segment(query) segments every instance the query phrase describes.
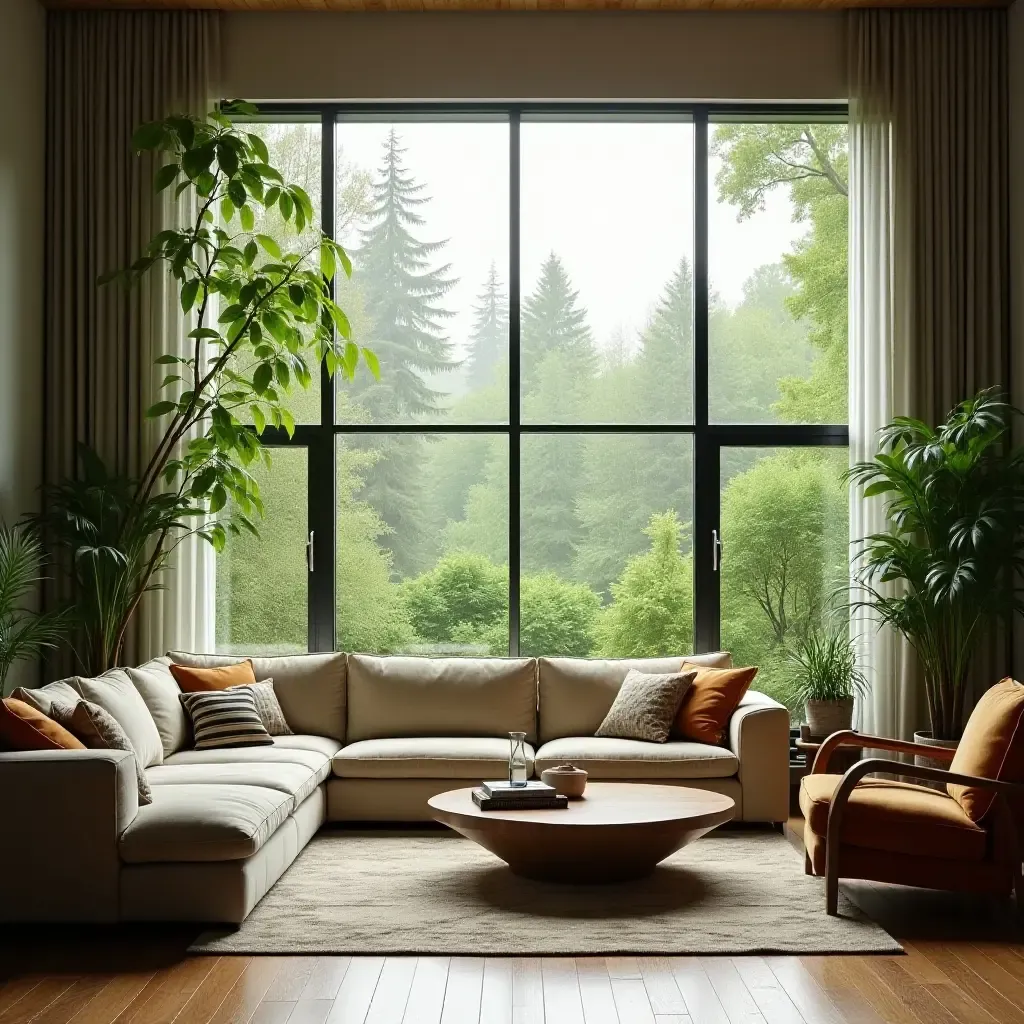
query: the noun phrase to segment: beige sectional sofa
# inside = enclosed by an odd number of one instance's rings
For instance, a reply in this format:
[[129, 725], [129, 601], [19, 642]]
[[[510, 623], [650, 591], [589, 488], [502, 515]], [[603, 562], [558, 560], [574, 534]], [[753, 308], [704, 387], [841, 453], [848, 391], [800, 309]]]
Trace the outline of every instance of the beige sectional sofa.
[[[749, 691], [730, 721], [726, 746], [680, 742], [657, 744], [594, 737], [629, 668], [674, 671], [682, 658], [626, 660], [417, 658], [322, 654], [252, 658], [257, 680], [271, 678], [293, 735], [276, 737], [273, 746], [201, 751], [190, 749], [187, 724], [168, 665], [173, 661], [202, 667], [232, 663], [239, 658], [174, 653], [136, 668], [115, 670], [94, 680], [67, 680], [33, 692], [40, 705], [53, 695], [120, 693], [138, 754], [110, 751], [0, 753], [0, 815], [6, 864], [22, 865], [37, 884], [10, 886], [0, 906], [1, 921], [57, 920], [64, 921], [173, 920], [240, 923], [325, 822], [429, 820], [426, 799], [437, 793], [506, 774], [509, 730], [526, 732], [534, 771], [568, 760], [587, 769], [594, 780], [644, 781], [711, 789], [733, 797], [741, 822], [780, 822], [789, 809], [788, 714], [784, 707], [758, 692]], [[154, 802], [139, 807], [134, 758], [143, 759]], [[688, 659], [727, 666], [728, 654], [714, 654]], [[143, 700], [131, 705], [128, 683]]]

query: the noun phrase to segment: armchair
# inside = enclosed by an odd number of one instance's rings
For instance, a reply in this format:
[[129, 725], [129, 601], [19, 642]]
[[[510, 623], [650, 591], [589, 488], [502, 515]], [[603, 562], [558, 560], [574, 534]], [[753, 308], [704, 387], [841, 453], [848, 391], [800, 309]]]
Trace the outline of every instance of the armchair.
[[[821, 746], [811, 772], [801, 783], [800, 803], [805, 819], [805, 871], [826, 878], [826, 910], [831, 915], [837, 915], [839, 878], [855, 878], [929, 888], [1016, 896], [1018, 914], [1024, 907], [1020, 836], [1024, 822], [1024, 685], [1005, 679], [984, 696], [973, 714], [957, 752], [847, 730], [831, 735]], [[827, 772], [831, 755], [844, 744], [926, 756], [951, 763], [948, 771], [881, 758], [863, 759], [841, 776]], [[867, 778], [880, 773], [945, 784], [944, 791], [899, 781]]]

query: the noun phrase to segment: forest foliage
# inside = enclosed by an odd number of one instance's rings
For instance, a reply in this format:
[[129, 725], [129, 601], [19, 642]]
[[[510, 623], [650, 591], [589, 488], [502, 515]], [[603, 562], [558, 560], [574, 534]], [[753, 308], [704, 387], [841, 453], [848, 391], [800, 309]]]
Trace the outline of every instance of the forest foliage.
[[[693, 449], [688, 434], [532, 432], [522, 435], [520, 651], [532, 655], [640, 656], [689, 653], [693, 648]], [[337, 449], [337, 628], [339, 649], [378, 652], [508, 653], [508, 441], [506, 433], [387, 433], [340, 434]], [[785, 197], [800, 232], [790, 251], [752, 272], [737, 303], [711, 295], [709, 405], [714, 423], [826, 423], [846, 420], [846, 128], [838, 124], [727, 124], [713, 127], [714, 192], [739, 220], [755, 216], [772, 194]], [[363, 169], [340, 160], [338, 219], [355, 238], [352, 275], [340, 297], [360, 342], [378, 354], [381, 378], [364, 377], [338, 391], [338, 422], [443, 424], [508, 422], [508, 287], [493, 263], [480, 278], [469, 338], [452, 338], [448, 295], [461, 270], [446, 259], [446, 242], [426, 231], [431, 182], [417, 180], [398, 127], [387, 133], [377, 168]], [[761, 665], [760, 687], [785, 697], [792, 667], [785, 650], [820, 621], [847, 564], [845, 449], [778, 448], [722, 450], [722, 641], [738, 663]], [[602, 343], [562, 256], [551, 251], [534, 282], [524, 282], [521, 329], [522, 411], [526, 423], [685, 423], [693, 417], [693, 266], [682, 256], [638, 335], [618, 347]], [[260, 481], [267, 512], [261, 538], [235, 541], [218, 560], [217, 645], [223, 649], [306, 648], [305, 505], [308, 471], [304, 449], [280, 450]], [[317, 200], [320, 148], [309, 143], [307, 126], [265, 126], [267, 145]], [[319, 398], [315, 391], [296, 400], [298, 422], [319, 421]]]

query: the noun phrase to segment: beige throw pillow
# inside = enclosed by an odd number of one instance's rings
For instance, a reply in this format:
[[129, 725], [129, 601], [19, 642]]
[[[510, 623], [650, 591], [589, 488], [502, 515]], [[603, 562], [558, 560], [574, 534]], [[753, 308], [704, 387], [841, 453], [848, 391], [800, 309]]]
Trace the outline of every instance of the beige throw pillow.
[[293, 735], [293, 730], [289, 727], [278, 699], [275, 692], [273, 679], [268, 679], [255, 683], [246, 684], [246, 688], [253, 693], [257, 711], [262, 722], [270, 736]]
[[96, 678], [77, 677], [72, 683], [79, 691], [82, 698], [99, 706], [114, 718], [130, 739], [142, 768], [162, 764], [164, 756], [160, 734], [147, 705], [124, 669], [113, 669]]
[[630, 669], [609, 711], [595, 734], [599, 737], [630, 739], [661, 743], [666, 742], [673, 722], [686, 692], [696, 676], [696, 670], [663, 674], [651, 674]]
[[127, 734], [114, 717], [97, 705], [82, 699], [73, 707], [56, 698], [51, 704], [51, 717], [69, 731], [89, 749], [108, 749], [128, 751], [134, 753], [138, 790], [138, 800], [141, 807], [152, 803], [151, 789], [138, 754]]

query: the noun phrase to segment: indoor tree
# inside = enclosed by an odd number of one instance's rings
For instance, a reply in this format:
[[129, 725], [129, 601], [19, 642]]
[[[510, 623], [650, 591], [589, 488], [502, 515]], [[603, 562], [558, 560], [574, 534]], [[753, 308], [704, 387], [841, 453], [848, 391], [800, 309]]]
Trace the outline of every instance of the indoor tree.
[[[139, 127], [132, 140], [136, 152], [151, 152], [162, 162], [154, 177], [158, 193], [173, 187], [178, 210], [189, 209], [179, 225], [160, 231], [131, 267], [104, 277], [130, 288], [152, 273], [172, 275], [183, 312], [194, 324], [187, 342], [155, 360], [166, 369], [162, 398], [145, 413], [164, 429], [138, 478], [111, 472], [98, 452], [82, 447], [78, 476], [46, 488], [40, 521], [71, 577], [85, 648], [78, 653], [89, 672], [100, 672], [117, 663], [130, 625], [144, 594], [159, 586], [171, 552], [185, 537], [196, 533], [221, 551], [229, 534], [258, 533], [255, 519], [263, 514], [259, 488], [249, 468], [258, 459], [270, 460], [259, 438], [268, 425], [293, 433], [294, 421], [283, 398], [294, 383], [308, 388], [321, 363], [351, 380], [362, 358], [376, 377], [379, 371], [375, 354], [353, 342], [348, 318], [332, 298], [331, 283], [339, 266], [350, 275], [351, 263], [344, 249], [313, 226], [313, 206], [306, 192], [273, 168], [265, 141], [232, 118], [256, 116], [257, 108], [236, 102], [204, 117], [174, 116]], [[257, 217], [280, 225], [274, 235], [256, 231]]]
[[[993, 389], [960, 403], [942, 424], [934, 428], [915, 418], [897, 417], [882, 432], [879, 454], [850, 468], [849, 477], [863, 489], [863, 497], [885, 496], [888, 531], [862, 538], [856, 582], [862, 594], [858, 604], [874, 609], [880, 622], [901, 633], [917, 652], [923, 672], [933, 739], [958, 740], [964, 724], [968, 668], [980, 644], [991, 639], [991, 626], [1009, 621], [1024, 609], [1019, 581], [1024, 562], [1024, 533], [1021, 529], [1021, 513], [1024, 502], [1024, 448], [1010, 445], [1011, 422], [1016, 411]], [[884, 585], [896, 582], [895, 593]]]

